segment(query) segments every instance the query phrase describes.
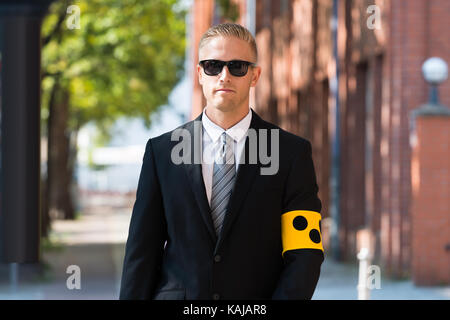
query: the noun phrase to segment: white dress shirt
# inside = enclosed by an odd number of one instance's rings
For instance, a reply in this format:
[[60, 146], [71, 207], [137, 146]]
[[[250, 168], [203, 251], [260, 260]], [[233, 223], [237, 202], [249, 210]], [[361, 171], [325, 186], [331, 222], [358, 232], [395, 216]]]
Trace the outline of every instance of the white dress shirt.
[[202, 140], [202, 151], [203, 155], [202, 162], [202, 171], [208, 202], [210, 204], [211, 199], [214, 159], [218, 156], [220, 149], [220, 137], [224, 131], [233, 139], [233, 143], [236, 172], [237, 172], [240, 158], [242, 154], [245, 144], [245, 142], [252, 115], [250, 108], [247, 115], [240, 121], [232, 127], [226, 130], [225, 130], [213, 122], [207, 117], [205, 108], [202, 115], [202, 125], [203, 129]]

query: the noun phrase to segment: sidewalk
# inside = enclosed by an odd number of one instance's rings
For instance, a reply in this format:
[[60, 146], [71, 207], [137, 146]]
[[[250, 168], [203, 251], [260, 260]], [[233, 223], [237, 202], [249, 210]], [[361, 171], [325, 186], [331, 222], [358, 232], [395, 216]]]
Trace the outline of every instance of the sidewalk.
[[[68, 299], [107, 300], [118, 299], [123, 258], [131, 213], [132, 200], [113, 196], [99, 196], [91, 197], [82, 215], [78, 220], [70, 221], [58, 220], [53, 223], [52, 241], [57, 244], [56, 248], [43, 252], [43, 259], [48, 266], [48, 270], [43, 277], [36, 278], [32, 281], [23, 281], [19, 276], [17, 288], [13, 288], [7, 281], [0, 281], [0, 299], [24, 299], [28, 300], [51, 299], [63, 300]], [[328, 257], [322, 266], [320, 279], [313, 297], [314, 300], [352, 300], [357, 299], [358, 270], [356, 265], [337, 263]], [[411, 281], [395, 281], [385, 278], [381, 269], [381, 288], [371, 290], [371, 299], [443, 299], [450, 300], [450, 286], [427, 288], [414, 286]], [[70, 265], [78, 265], [81, 271], [80, 283], [81, 289], [68, 290], [66, 282], [71, 275], [65, 272]]]
[[[324, 261], [321, 270], [321, 275], [313, 297], [314, 300], [356, 300], [358, 297], [357, 287], [358, 281], [358, 267], [356, 263], [353, 265], [349, 264], [337, 263], [330, 258]], [[383, 271], [381, 268], [381, 276], [380, 289], [374, 289], [370, 291], [370, 300], [450, 300], [450, 286], [442, 287], [418, 287], [413, 284], [411, 280], [404, 280], [398, 281], [387, 278], [383, 275]]]
[[[43, 262], [49, 267], [45, 275], [24, 283], [19, 276], [17, 288], [12, 288], [10, 283], [0, 283], [0, 299], [24, 299], [28, 300], [41, 299], [55, 299], [59, 300], [72, 299], [103, 300], [118, 299], [123, 258], [131, 213], [132, 202], [127, 199], [114, 196], [95, 196], [90, 198], [80, 218], [74, 221], [58, 220], [53, 222], [51, 237], [52, 243], [56, 244], [54, 248], [44, 251], [42, 255]], [[73, 274], [65, 272], [70, 265], [79, 266], [81, 275], [80, 280], [81, 288], [69, 290], [66, 285], [67, 279]]]

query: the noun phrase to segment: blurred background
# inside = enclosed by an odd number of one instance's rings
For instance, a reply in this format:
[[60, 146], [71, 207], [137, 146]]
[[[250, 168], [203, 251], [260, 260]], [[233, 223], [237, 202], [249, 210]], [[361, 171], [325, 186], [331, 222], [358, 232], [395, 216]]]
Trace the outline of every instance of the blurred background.
[[322, 203], [322, 227], [326, 258], [313, 299], [450, 299], [450, 87], [447, 64], [450, 60], [450, 42], [445, 30], [450, 30], [450, 0], [93, 0], [87, 1], [51, 0], [4, 0], [0, 5], [0, 299], [117, 299], [130, 218], [146, 142], [150, 138], [171, 130], [199, 115], [206, 103], [195, 73], [200, 36], [212, 25], [228, 21], [245, 25], [256, 38], [262, 75], [258, 85], [251, 92], [250, 106], [265, 119], [312, 142], [313, 155]]

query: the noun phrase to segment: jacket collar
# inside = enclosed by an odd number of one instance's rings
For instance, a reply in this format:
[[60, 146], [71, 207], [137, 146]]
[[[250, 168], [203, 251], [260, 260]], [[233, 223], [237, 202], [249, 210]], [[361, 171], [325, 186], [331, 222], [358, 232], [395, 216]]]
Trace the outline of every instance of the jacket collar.
[[241, 120], [232, 127], [225, 130], [219, 126], [209, 119], [206, 113], [206, 108], [202, 111], [201, 119], [203, 127], [213, 143], [216, 143], [219, 139], [223, 132], [226, 132], [234, 141], [238, 142], [245, 137], [251, 122], [252, 114], [249, 108], [248, 114]]

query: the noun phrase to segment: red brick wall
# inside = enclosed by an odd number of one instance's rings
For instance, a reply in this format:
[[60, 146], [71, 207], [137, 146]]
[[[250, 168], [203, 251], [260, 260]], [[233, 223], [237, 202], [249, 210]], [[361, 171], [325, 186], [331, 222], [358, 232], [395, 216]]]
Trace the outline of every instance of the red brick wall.
[[[381, 182], [383, 186], [381, 202], [381, 248], [382, 262], [390, 274], [401, 276], [409, 273], [411, 257], [411, 183], [410, 169], [411, 153], [409, 142], [409, 132], [410, 112], [418, 107], [427, 100], [428, 89], [421, 72], [422, 63], [430, 56], [439, 56], [450, 63], [449, 41], [442, 31], [449, 29], [450, 2], [439, 0], [412, 0], [410, 1], [385, 1], [384, 22], [383, 26], [386, 31], [385, 64], [383, 70], [383, 87], [381, 148], [382, 164], [382, 171]], [[449, 80], [441, 88], [441, 102], [448, 106], [450, 105]]]
[[[436, 56], [440, 57], [446, 61], [450, 66], [450, 48], [449, 33], [445, 30], [450, 30], [450, 1], [444, 0], [435, 0], [431, 1], [426, 1], [428, 8], [428, 30], [427, 41], [428, 45], [426, 53], [427, 57]], [[440, 86], [440, 97], [441, 101], [445, 106], [450, 107], [450, 81], [448, 80]]]

